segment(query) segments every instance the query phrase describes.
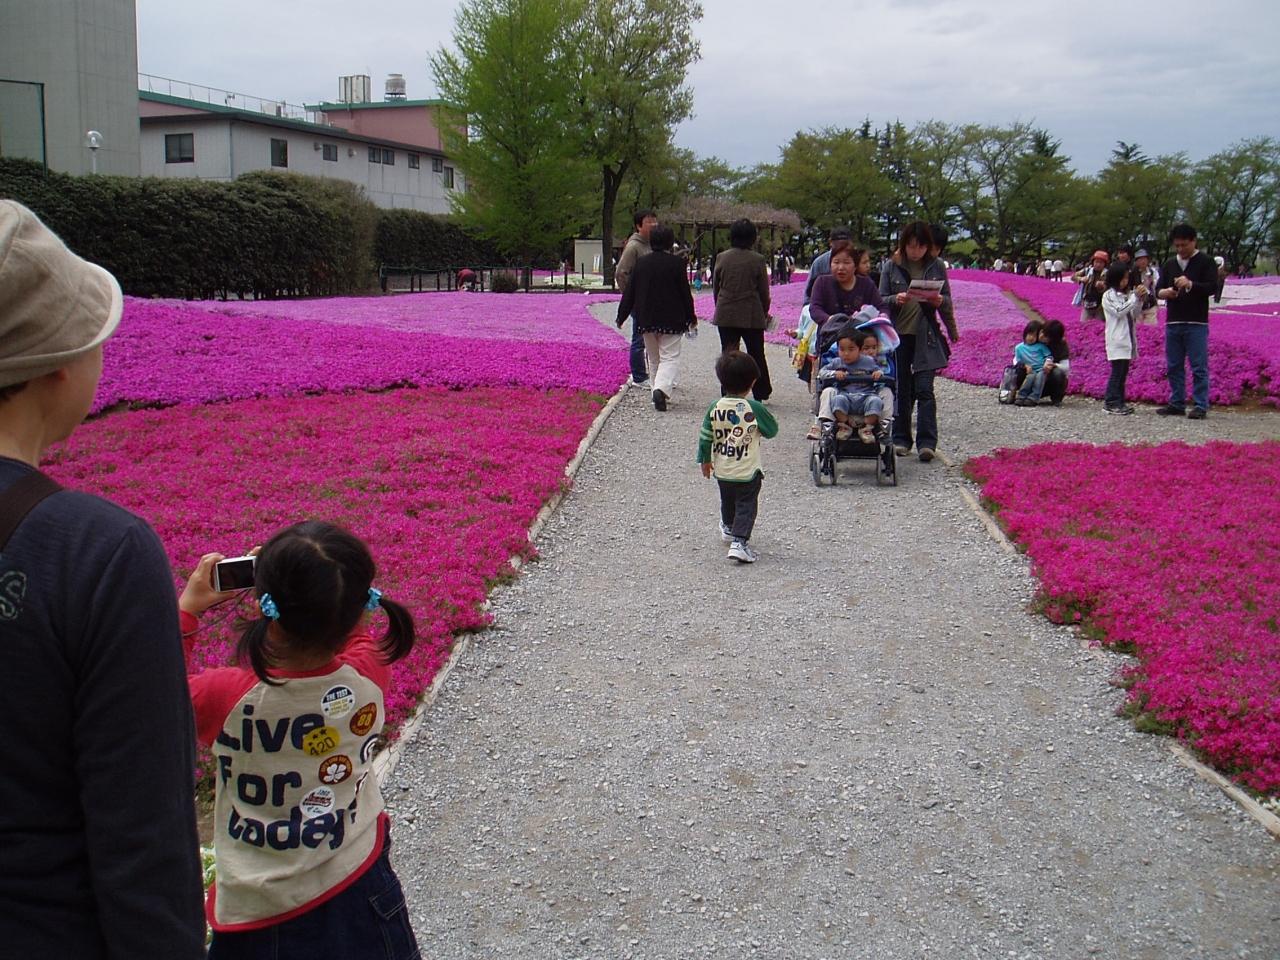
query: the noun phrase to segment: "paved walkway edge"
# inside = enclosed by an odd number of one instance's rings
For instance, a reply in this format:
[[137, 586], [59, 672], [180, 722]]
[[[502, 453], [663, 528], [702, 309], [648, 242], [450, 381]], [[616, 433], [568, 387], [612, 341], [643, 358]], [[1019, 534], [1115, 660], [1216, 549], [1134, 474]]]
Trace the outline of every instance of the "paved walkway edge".
[[[374, 759], [372, 766], [380, 786], [385, 784], [395, 769], [405, 744], [415, 737], [453, 669], [470, 648], [473, 634], [467, 634], [456, 638], [447, 660], [437, 673], [411, 715], [401, 727], [397, 739]], [[565, 467], [565, 479], [572, 482], [580, 468], [586, 454], [604, 426], [630, 388], [629, 378], [605, 404], [580, 442], [575, 454]], [[549, 518], [558, 508], [571, 489], [571, 483], [567, 483], [543, 505], [528, 531], [529, 541], [535, 542]], [[519, 571], [524, 561], [518, 556], [512, 556], [510, 561], [513, 569]], [[485, 607], [490, 607], [487, 599]]]
[[[1271, 812], [1233, 782], [1194, 757], [1190, 751], [1180, 743], [1173, 741], [1168, 746], [1180, 763], [1192, 770], [1202, 779], [1220, 789], [1276, 839], [1280, 841], [1280, 817]], [[1017, 548], [970, 490], [960, 487], [961, 495], [992, 538], [1006, 553], [1017, 554]], [[1095, 649], [1090, 642], [1084, 641], [1081, 646], [1086, 649]]]
[[1181, 744], [1175, 742], [1170, 744], [1170, 750], [1181, 763], [1197, 774], [1200, 778], [1217, 787], [1244, 809], [1250, 816], [1261, 824], [1275, 839], [1280, 840], [1280, 818], [1264, 807], [1233, 782], [1198, 760]]

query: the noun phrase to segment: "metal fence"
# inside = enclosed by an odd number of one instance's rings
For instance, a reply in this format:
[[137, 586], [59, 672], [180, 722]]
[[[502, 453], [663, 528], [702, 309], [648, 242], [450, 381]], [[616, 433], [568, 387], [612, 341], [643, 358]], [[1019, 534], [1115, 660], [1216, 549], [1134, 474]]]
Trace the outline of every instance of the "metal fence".
[[292, 104], [282, 100], [271, 100], [237, 92], [143, 73], [138, 73], [138, 90], [221, 106], [225, 106], [272, 116], [318, 123], [324, 123], [324, 113], [311, 110], [302, 105]]
[[33, 160], [47, 166], [47, 153], [44, 96], [44, 84], [28, 81], [0, 79], [0, 156]]

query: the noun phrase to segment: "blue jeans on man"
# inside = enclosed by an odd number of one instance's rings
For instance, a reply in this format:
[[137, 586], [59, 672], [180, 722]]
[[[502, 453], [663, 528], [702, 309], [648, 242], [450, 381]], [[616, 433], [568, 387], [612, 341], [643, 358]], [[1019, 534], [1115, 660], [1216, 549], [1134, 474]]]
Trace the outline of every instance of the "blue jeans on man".
[[1179, 410], [1186, 409], [1185, 365], [1190, 364], [1193, 379], [1192, 398], [1195, 407], [1202, 411], [1207, 411], [1209, 407], [1208, 334], [1208, 325], [1200, 323], [1174, 323], [1166, 325], [1165, 342], [1167, 373], [1170, 389], [1169, 407]]
[[647, 381], [648, 377], [646, 358], [645, 345], [642, 332], [638, 328], [638, 322], [633, 315], [631, 321], [632, 331], [629, 358], [631, 375], [633, 382], [638, 384]]

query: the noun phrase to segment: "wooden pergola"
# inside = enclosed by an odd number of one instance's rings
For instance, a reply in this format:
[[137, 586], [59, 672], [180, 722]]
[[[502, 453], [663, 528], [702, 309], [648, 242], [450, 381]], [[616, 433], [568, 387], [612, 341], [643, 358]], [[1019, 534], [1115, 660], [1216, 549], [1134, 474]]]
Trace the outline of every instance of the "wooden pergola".
[[689, 198], [673, 209], [659, 212], [659, 220], [674, 230], [680, 244], [690, 250], [694, 265], [700, 269], [705, 262], [712, 262], [717, 254], [728, 245], [728, 230], [733, 221], [744, 218], [752, 221], [758, 232], [756, 250], [770, 258], [782, 247], [790, 244], [793, 236], [800, 233], [801, 223], [799, 216], [793, 211], [712, 198]]

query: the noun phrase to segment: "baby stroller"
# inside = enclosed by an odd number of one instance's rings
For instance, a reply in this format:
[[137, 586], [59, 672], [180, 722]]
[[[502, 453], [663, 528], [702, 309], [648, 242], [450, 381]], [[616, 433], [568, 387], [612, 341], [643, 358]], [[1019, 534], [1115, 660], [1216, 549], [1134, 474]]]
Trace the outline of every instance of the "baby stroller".
[[[842, 314], [831, 316], [818, 335], [818, 361], [811, 384], [814, 400], [814, 414], [818, 412], [823, 386], [818, 382], [816, 370], [835, 350], [838, 340], [846, 333], [857, 330], [872, 330], [879, 340], [882, 354], [888, 358], [888, 373], [878, 381], [883, 395], [888, 394], [872, 443], [862, 440], [856, 431], [847, 439], [839, 440], [830, 422], [825, 423], [818, 439], [811, 440], [809, 463], [815, 485], [836, 485], [838, 478], [838, 463], [847, 460], [872, 460], [875, 464], [877, 484], [897, 486], [896, 455], [892, 441], [893, 391], [896, 387], [895, 351], [900, 341], [890, 321], [869, 307], [852, 318]], [[855, 428], [863, 426], [860, 415], [852, 421]]]

